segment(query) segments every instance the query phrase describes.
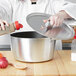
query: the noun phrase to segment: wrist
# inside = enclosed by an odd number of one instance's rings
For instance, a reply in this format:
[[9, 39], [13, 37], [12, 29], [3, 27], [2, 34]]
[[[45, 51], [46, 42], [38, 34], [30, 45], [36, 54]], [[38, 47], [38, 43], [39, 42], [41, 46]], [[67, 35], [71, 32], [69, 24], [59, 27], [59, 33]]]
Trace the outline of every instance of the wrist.
[[63, 10], [58, 13], [65, 19], [72, 18], [72, 17]]

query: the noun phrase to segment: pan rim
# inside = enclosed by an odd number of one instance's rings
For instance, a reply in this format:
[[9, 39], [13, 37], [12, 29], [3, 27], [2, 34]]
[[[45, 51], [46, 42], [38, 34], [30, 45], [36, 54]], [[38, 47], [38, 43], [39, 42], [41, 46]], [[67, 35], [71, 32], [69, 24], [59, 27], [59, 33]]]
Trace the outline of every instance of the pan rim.
[[[45, 39], [43, 38], [49, 38], [47, 37], [42, 35], [34, 31], [24, 31], [26, 32], [22, 31], [24, 32], [16, 32], [9, 35], [14, 38], [19, 38], [32, 39], [37, 39], [35, 38], [39, 39], [43, 39], [41, 38]], [[29, 33], [33, 34], [34, 32], [35, 35], [38, 34], [38, 37], [33, 37], [29, 36], [31, 37], [26, 37], [16, 36], [16, 34], [21, 34], [22, 33], [28, 33], [29, 35]]]

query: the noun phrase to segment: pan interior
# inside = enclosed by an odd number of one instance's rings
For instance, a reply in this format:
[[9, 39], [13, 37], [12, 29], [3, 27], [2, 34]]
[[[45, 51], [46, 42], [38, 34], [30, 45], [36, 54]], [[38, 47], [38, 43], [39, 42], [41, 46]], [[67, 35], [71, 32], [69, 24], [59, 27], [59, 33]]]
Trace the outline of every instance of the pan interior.
[[11, 34], [12, 37], [16, 37], [23, 38], [47, 38], [47, 37], [42, 35], [38, 33], [33, 31], [34, 32], [28, 31], [30, 32], [19, 32]]

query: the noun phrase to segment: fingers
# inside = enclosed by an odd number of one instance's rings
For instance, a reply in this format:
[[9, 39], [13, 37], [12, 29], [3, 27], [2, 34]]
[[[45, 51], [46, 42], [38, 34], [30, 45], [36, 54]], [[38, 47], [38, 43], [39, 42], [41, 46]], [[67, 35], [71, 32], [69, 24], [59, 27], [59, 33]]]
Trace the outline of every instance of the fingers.
[[5, 27], [1, 19], [0, 22], [0, 26], [2, 30], [5, 30]]
[[[50, 26], [55, 27], [59, 27], [63, 22], [64, 21], [64, 17], [60, 14], [58, 12], [58, 14], [51, 16], [49, 19], [45, 20], [42, 21], [45, 23], [46, 23], [47, 23], [47, 24], [45, 24], [46, 26], [47, 28], [48, 26], [48, 23], [46, 22], [49, 21], [50, 23], [49, 27]], [[43, 27], [40, 28], [45, 29]], [[48, 28], [48, 29], [49, 29], [50, 28]]]
[[49, 19], [45, 20], [42, 21], [45, 23], [49, 20], [50, 21], [50, 25], [53, 26], [59, 26], [60, 22], [59, 18], [56, 16], [51, 16]]
[[0, 31], [1, 29], [1, 23], [0, 25]]
[[52, 16], [48, 19], [50, 20], [50, 24], [53, 25], [55, 24], [55, 18], [56, 17]]
[[5, 30], [5, 26], [9, 26], [7, 22], [3, 20], [0, 20], [0, 30]]
[[63, 17], [56, 15], [52, 16], [48, 19], [50, 19], [50, 23], [51, 25], [56, 27], [60, 26], [63, 22], [64, 21]]
[[8, 21], [3, 20], [4, 25], [8, 26], [10, 25], [6, 22]]

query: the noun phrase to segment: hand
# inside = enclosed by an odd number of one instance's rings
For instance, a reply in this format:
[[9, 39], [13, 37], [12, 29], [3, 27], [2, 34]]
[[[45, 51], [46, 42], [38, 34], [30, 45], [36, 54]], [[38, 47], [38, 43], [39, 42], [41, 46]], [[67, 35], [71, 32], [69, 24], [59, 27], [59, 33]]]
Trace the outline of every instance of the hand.
[[5, 20], [1, 20], [0, 18], [0, 30], [5, 30], [5, 26], [9, 26], [9, 25]]
[[51, 16], [48, 20], [44, 20], [45, 24], [49, 19], [51, 25], [54, 26], [58, 27], [59, 26], [62, 24], [65, 19], [71, 18], [71, 16], [70, 16], [63, 10], [61, 11], [60, 12], [56, 14]]
[[63, 22], [64, 20], [64, 16], [60, 13], [57, 14], [52, 16], [47, 20], [44, 20], [45, 24], [49, 19], [50, 22], [51, 27], [52, 26], [56, 26], [56, 27], [60, 26]]
[[[55, 27], [53, 26], [57, 27], [50, 30], [50, 24], [47, 28], [47, 30], [45, 34], [45, 35], [49, 37], [53, 37], [57, 36], [60, 31], [62, 30], [64, 30], [57, 26], [60, 26], [63, 22], [65, 19], [71, 18], [71, 16], [70, 16], [63, 10], [58, 13], [52, 16], [47, 20], [43, 20], [45, 24], [49, 19], [51, 26]], [[42, 28], [42, 29], [43, 30], [45, 27]]]
[[59, 14], [54, 15], [49, 18], [50, 22], [50, 23], [52, 26], [56, 26], [56, 27], [61, 25], [62, 24], [64, 20], [64, 16], [62, 16], [62, 15], [58, 13]]

